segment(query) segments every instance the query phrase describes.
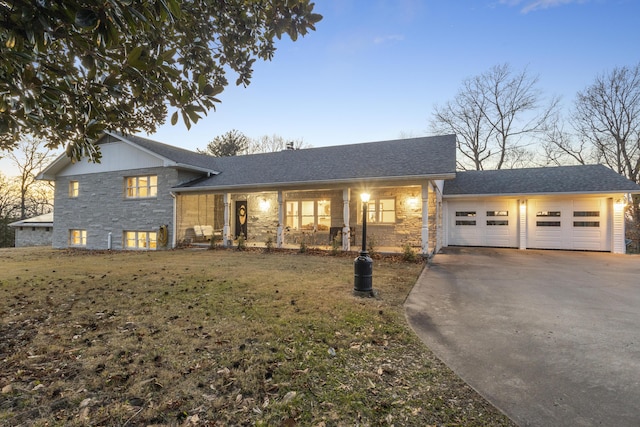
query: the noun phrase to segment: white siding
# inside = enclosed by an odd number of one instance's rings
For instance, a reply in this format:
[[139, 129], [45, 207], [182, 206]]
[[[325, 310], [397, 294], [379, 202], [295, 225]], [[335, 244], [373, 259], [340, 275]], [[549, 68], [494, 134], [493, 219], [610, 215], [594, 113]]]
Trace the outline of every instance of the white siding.
[[148, 153], [123, 142], [114, 142], [100, 145], [102, 155], [101, 162], [96, 164], [85, 161], [82, 161], [70, 164], [56, 175], [61, 176], [80, 175], [119, 171], [133, 169], [139, 169], [156, 167], [160, 167], [164, 165], [163, 160], [156, 156]]

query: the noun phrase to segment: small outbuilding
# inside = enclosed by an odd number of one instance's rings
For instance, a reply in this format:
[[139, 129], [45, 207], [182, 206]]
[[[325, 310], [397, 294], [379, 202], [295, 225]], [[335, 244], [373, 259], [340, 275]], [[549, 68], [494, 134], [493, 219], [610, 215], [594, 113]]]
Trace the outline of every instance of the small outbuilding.
[[42, 215], [14, 222], [9, 224], [15, 231], [15, 247], [44, 246], [52, 246], [53, 226], [53, 213], [48, 213]]

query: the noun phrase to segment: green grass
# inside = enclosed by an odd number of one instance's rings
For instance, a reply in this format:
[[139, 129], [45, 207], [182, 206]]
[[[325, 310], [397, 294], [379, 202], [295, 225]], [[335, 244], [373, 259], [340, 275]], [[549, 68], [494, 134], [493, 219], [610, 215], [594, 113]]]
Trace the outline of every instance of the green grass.
[[0, 425], [9, 425], [313, 425], [510, 425], [509, 421], [439, 362], [408, 328], [401, 306], [423, 265], [390, 259], [374, 260], [374, 286], [380, 297], [368, 300], [353, 296], [353, 257], [232, 250], [106, 253], [36, 249], [1, 250], [0, 291], [0, 389]]

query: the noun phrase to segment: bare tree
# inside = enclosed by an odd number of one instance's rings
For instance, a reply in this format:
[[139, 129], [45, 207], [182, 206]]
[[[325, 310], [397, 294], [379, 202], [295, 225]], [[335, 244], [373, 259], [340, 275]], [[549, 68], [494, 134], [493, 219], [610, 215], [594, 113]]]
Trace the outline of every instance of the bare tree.
[[442, 107], [436, 106], [431, 121], [432, 130], [439, 133], [452, 132], [458, 136], [458, 149], [463, 158], [457, 163], [460, 169], [500, 169], [513, 165], [518, 165], [533, 157], [528, 148], [532, 143], [532, 138], [545, 130], [548, 122], [558, 108], [558, 100], [553, 98], [547, 107], [542, 107], [542, 92], [537, 88], [539, 80], [537, 76], [530, 75], [526, 69], [519, 72], [514, 72], [508, 64], [494, 66], [483, 74], [465, 80], [453, 101], [449, 101]]
[[266, 135], [256, 139], [252, 139], [249, 143], [248, 153], [262, 153], [282, 151], [289, 148], [295, 150], [312, 147], [311, 145], [304, 142], [303, 139], [286, 139], [278, 135], [274, 134], [270, 136]]
[[640, 64], [630, 68], [626, 67], [616, 68], [609, 73], [596, 77], [595, 82], [584, 90], [578, 93], [573, 114], [574, 125], [580, 139], [590, 144], [596, 155], [597, 159], [622, 175], [635, 182], [640, 184]]
[[18, 142], [14, 150], [8, 152], [8, 156], [13, 162], [19, 173], [17, 180], [19, 203], [20, 219], [25, 219], [29, 213], [29, 204], [30, 190], [37, 186], [36, 175], [42, 169], [52, 160], [53, 155], [48, 148], [42, 148], [46, 145], [43, 142], [33, 138], [24, 138]]

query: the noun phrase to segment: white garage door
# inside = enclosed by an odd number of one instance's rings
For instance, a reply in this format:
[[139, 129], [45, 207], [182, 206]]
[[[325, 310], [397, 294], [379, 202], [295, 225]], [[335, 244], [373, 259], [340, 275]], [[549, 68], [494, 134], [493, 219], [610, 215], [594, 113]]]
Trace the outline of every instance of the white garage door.
[[562, 200], [544, 199], [530, 199], [528, 203], [527, 248], [553, 249], [594, 250], [611, 251], [610, 238], [608, 203], [606, 198], [590, 198], [588, 199]]
[[479, 246], [502, 247], [518, 247], [518, 226], [517, 204], [516, 200], [505, 200], [503, 201], [448, 201], [448, 208], [448, 244], [455, 246]]

